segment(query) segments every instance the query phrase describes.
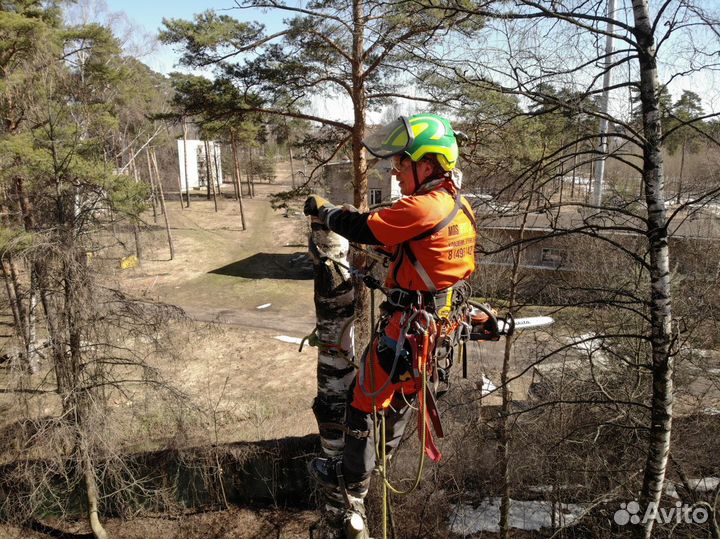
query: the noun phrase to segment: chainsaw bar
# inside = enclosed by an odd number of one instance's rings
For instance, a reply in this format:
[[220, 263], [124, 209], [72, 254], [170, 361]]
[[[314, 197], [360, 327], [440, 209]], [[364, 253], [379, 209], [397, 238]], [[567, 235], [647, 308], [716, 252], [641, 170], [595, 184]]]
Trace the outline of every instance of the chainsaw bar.
[[547, 316], [539, 316], [535, 317], [515, 318], [513, 323], [509, 323], [504, 319], [498, 317], [498, 331], [501, 335], [506, 334], [509, 329], [513, 327], [515, 331], [525, 329], [533, 329], [548, 326], [554, 323], [554, 318]]

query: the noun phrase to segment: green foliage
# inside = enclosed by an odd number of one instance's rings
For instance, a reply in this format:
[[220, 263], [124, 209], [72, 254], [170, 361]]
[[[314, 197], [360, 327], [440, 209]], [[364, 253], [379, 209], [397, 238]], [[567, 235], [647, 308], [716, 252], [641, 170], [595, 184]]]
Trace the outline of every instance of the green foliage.
[[255, 23], [247, 23], [241, 22], [227, 15], [219, 15], [213, 11], [209, 10], [202, 13], [196, 14], [192, 22], [179, 19], [164, 18], [162, 22], [166, 29], [159, 32], [159, 38], [161, 42], [169, 44], [180, 44], [184, 52], [181, 60], [184, 65], [195, 67], [202, 67], [237, 54], [237, 49], [248, 45], [262, 35], [264, 29], [262, 25]]
[[665, 146], [672, 155], [679, 149], [693, 153], [699, 150], [700, 131], [703, 122], [696, 121], [703, 113], [700, 95], [688, 90], [684, 90], [681, 96], [673, 105], [664, 126], [667, 133], [665, 140]]
[[33, 235], [18, 227], [8, 227], [2, 226], [0, 229], [0, 254], [12, 253], [21, 253], [33, 246]]
[[150, 192], [150, 186], [146, 183], [138, 182], [126, 175], [108, 175], [104, 180], [103, 187], [107, 195], [107, 200], [110, 206], [116, 212], [127, 216], [134, 220], [138, 218], [148, 207], [148, 199]]

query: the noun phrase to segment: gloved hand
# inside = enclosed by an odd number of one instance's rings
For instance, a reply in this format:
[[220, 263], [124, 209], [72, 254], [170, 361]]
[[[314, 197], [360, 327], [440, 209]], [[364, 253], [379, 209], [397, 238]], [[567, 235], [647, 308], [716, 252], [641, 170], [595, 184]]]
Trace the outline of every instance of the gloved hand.
[[318, 195], [313, 194], [308, 196], [305, 202], [304, 207], [304, 214], [308, 216], [319, 217], [321, 210], [335, 207], [331, 203], [322, 197]]

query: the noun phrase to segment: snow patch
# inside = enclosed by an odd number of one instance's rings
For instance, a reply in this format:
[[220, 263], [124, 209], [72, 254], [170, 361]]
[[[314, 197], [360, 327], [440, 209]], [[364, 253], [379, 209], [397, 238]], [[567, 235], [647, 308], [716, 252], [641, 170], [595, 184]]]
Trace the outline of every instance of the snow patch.
[[[720, 484], [720, 478], [716, 477], [707, 477], [703, 478], [692, 478], [688, 479], [688, 485], [690, 489], [696, 492], [714, 492]], [[679, 499], [680, 497], [677, 491], [676, 482], [668, 481], [666, 485], [665, 492], [668, 496]]]
[[279, 335], [281, 336], [275, 336], [274, 338], [280, 341], [288, 343], [297, 344], [301, 344], [302, 340], [301, 338], [287, 336], [283, 335]]
[[497, 390], [497, 387], [493, 384], [491, 380], [484, 375], [482, 375], [482, 379], [481, 396], [487, 396], [492, 392]]
[[[454, 507], [450, 522], [451, 531], [464, 536], [481, 532], [499, 533], [500, 508], [501, 498], [492, 498], [483, 500], [478, 507], [474, 508], [468, 504], [460, 504]], [[509, 526], [513, 528], [529, 531], [538, 531], [552, 526], [552, 519], [553, 503], [549, 501], [521, 501], [511, 500], [509, 515]], [[555, 526], [567, 525], [577, 520], [584, 514], [585, 510], [583, 506], [575, 504], [555, 504]]]
[[271, 303], [265, 303], [267, 304], [263, 304], [256, 307], [256, 309], [260, 310], [265, 309], [271, 306], [273, 304]]

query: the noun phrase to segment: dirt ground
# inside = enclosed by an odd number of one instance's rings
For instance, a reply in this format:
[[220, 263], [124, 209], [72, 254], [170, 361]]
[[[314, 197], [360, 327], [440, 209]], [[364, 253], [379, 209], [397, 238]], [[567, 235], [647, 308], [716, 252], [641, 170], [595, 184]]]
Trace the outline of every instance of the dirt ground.
[[[307, 220], [299, 213], [272, 209], [269, 200], [270, 194], [289, 188], [283, 184], [257, 185], [255, 199], [244, 198], [247, 231], [241, 229], [238, 203], [232, 198], [219, 199], [219, 211], [215, 214], [213, 202], [194, 197], [189, 208], [181, 209], [178, 200], [168, 202], [168, 213], [175, 245], [175, 260], [169, 260], [164, 229], [153, 230], [148, 255], [140, 268], [122, 271], [122, 281], [129, 291], [181, 307], [195, 323], [191, 328], [192, 333], [176, 340], [185, 347], [180, 354], [182, 361], [171, 361], [158, 366], [167, 377], [203, 407], [211, 406], [215, 410], [217, 422], [217, 442], [247, 441], [305, 435], [317, 431], [310, 407], [315, 394], [316, 350], [307, 346], [299, 353], [298, 345], [278, 340], [278, 336], [301, 338], [311, 333], [314, 324], [312, 268], [307, 257]], [[188, 331], [183, 324], [177, 331]]]
[[[181, 538], [198, 539], [295, 539], [309, 536], [309, 529], [318, 519], [317, 512], [273, 509], [258, 509], [232, 508], [227, 510], [196, 513], [173, 516], [142, 517], [126, 520], [114, 518], [105, 520], [104, 524], [109, 536], [115, 539], [177, 539]], [[58, 536], [59, 529], [48, 523], [44, 528], [30, 529], [0, 524], [0, 536], [4, 539], [45, 539]], [[77, 539], [92, 539], [92, 535], [87, 525], [83, 522], [62, 524], [63, 537]]]

